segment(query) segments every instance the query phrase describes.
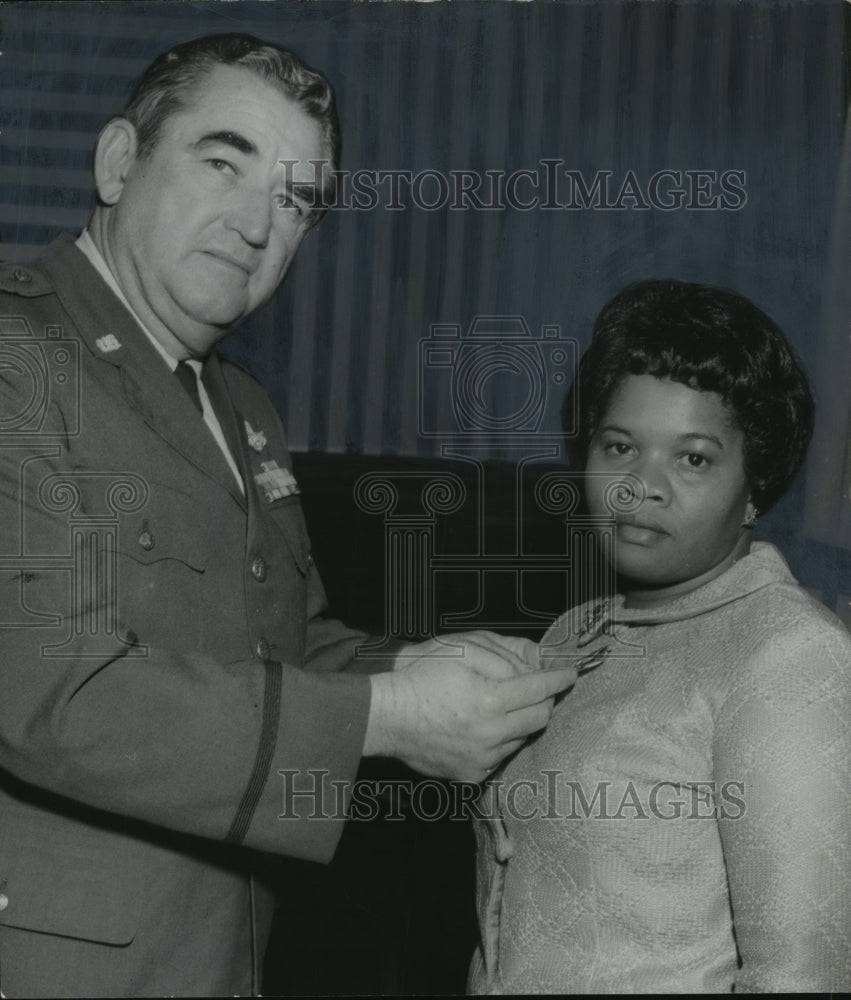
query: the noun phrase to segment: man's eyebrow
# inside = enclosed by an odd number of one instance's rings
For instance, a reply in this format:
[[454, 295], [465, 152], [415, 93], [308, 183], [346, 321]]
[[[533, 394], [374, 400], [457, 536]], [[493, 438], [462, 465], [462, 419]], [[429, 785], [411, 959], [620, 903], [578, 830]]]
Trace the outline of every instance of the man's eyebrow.
[[223, 144], [229, 146], [246, 155], [256, 154], [258, 150], [253, 143], [238, 133], [226, 130], [222, 130], [204, 135], [194, 143], [194, 148], [199, 151], [208, 145], [217, 144]]

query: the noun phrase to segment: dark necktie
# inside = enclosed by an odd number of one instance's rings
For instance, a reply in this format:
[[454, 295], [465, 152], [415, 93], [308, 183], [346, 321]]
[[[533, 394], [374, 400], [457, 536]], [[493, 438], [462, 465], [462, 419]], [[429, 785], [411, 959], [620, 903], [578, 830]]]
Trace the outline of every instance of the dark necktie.
[[203, 415], [203, 407], [201, 401], [195, 372], [186, 361], [179, 361], [174, 372], [183, 387], [194, 403], [199, 412]]

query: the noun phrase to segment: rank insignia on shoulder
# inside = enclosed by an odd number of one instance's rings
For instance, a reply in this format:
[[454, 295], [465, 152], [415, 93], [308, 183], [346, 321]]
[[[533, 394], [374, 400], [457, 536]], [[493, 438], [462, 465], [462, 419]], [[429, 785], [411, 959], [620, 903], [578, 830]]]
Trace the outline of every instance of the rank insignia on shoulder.
[[300, 490], [295, 479], [289, 470], [279, 467], [275, 460], [261, 462], [262, 471], [254, 476], [255, 483], [263, 490], [267, 503], [300, 493]]
[[267, 441], [266, 437], [263, 431], [255, 431], [246, 419], [244, 425], [247, 436], [247, 440], [249, 447], [258, 452], [260, 452], [266, 447]]
[[121, 348], [121, 344], [113, 334], [108, 334], [96, 339], [96, 345], [103, 353], [109, 353], [117, 350]]

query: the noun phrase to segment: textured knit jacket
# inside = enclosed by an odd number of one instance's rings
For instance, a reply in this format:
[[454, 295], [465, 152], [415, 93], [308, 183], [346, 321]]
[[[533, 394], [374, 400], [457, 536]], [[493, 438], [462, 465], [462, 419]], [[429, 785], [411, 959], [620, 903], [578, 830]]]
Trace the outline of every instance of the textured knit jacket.
[[[7, 995], [245, 995], [255, 989], [271, 916], [272, 899], [251, 876], [259, 856], [236, 845], [318, 861], [329, 861], [341, 831], [345, 785], [355, 777], [368, 715], [369, 677], [347, 672], [359, 634], [322, 618], [325, 597], [313, 563], [282, 426], [263, 388], [237, 367], [211, 360], [205, 382], [245, 484], [245, 497], [195, 405], [134, 321], [71, 240], [55, 243], [37, 265], [0, 271], [0, 781], [0, 986]], [[328, 795], [288, 795], [322, 786]]]
[[841, 622], [797, 585], [776, 549], [759, 543], [725, 573], [697, 590], [654, 610], [623, 609], [623, 600], [581, 607], [562, 617], [542, 641], [542, 651], [575, 657], [582, 672], [542, 735], [525, 746], [486, 790], [480, 808], [478, 893], [481, 939], [471, 970], [471, 990], [478, 993], [841, 991], [851, 987], [851, 638]]

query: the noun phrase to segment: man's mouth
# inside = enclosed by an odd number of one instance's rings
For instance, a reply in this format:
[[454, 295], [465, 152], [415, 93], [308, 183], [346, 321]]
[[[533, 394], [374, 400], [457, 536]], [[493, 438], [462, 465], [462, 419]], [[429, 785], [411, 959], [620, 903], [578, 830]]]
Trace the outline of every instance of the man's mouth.
[[246, 261], [234, 256], [218, 250], [209, 250], [204, 252], [218, 261], [241, 271], [247, 275], [253, 274], [253, 267]]

